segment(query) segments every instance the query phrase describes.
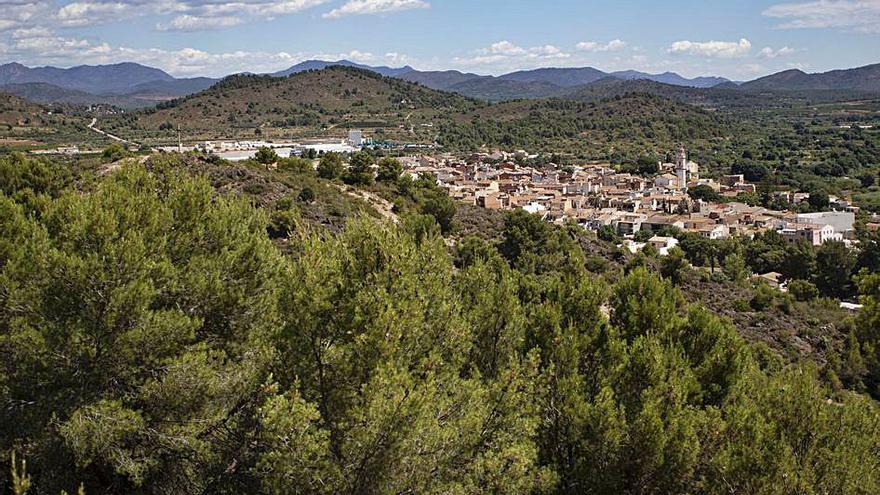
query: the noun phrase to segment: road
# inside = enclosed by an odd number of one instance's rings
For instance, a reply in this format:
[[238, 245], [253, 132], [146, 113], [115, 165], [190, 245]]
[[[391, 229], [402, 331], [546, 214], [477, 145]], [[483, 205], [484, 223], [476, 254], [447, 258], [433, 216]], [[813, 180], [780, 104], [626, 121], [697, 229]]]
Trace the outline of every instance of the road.
[[89, 129], [102, 135], [112, 140], [135, 147], [139, 147], [139, 144], [119, 137], [104, 131], [96, 127], [97, 122], [97, 118], [93, 118], [88, 127]]

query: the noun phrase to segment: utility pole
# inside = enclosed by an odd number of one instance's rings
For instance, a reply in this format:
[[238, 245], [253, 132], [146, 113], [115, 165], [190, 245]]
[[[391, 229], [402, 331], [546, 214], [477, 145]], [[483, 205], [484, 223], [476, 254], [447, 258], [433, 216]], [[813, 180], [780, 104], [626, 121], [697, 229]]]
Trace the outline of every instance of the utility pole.
[[183, 153], [182, 141], [180, 124], [178, 122], [178, 129], [177, 127], [178, 135], [178, 153]]

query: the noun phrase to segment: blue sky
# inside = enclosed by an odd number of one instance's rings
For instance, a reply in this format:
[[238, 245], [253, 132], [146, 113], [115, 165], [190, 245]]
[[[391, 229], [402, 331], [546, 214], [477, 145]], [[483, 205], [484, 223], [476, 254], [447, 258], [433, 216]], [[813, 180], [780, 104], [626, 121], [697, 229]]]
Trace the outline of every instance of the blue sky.
[[812, 72], [880, 63], [880, 0], [717, 0], [617, 1], [553, 0], [95, 0], [61, 1], [41, 0], [0, 0], [0, 61], [63, 66], [134, 61], [158, 67], [178, 76], [218, 76], [241, 71], [263, 72], [282, 69], [308, 58], [347, 59], [375, 65], [411, 65], [419, 69], [454, 69], [490, 74], [540, 67], [592, 66], [605, 70], [635, 69], [652, 72], [675, 71], [687, 76], [719, 75], [742, 81], [792, 67]]

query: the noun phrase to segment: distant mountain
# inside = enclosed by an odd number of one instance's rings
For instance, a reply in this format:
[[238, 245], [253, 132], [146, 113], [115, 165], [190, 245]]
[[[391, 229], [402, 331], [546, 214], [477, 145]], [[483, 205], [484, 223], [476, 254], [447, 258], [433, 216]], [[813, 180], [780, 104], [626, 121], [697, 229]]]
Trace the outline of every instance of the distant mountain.
[[432, 89], [441, 90], [449, 90], [457, 85], [478, 80], [495, 79], [491, 76], [485, 76], [469, 73], [463, 73], [455, 70], [441, 71], [423, 71], [411, 70], [396, 77], [404, 80], [421, 84]]
[[571, 89], [546, 82], [527, 82], [491, 77], [481, 77], [479, 78], [466, 80], [443, 89], [476, 99], [494, 101], [503, 101], [521, 99], [539, 99], [565, 96]]
[[874, 92], [880, 92], [880, 63], [852, 69], [838, 70], [821, 73], [809, 74], [797, 69], [792, 69], [744, 83], [739, 87], [745, 90], [756, 91], [792, 91], [815, 90], [848, 90]]
[[346, 60], [332, 61], [308, 60], [281, 71], [269, 74], [267, 74], [273, 77], [285, 77], [294, 74], [311, 70], [322, 70], [332, 66], [341, 66], [358, 68], [372, 71], [388, 77], [397, 77], [415, 70], [411, 67], [407, 66], [399, 68], [394, 68], [381, 66], [377, 67], [360, 64]]
[[730, 83], [729, 79], [718, 77], [699, 77], [691, 79], [686, 78], [674, 72], [667, 72], [660, 74], [652, 74], [630, 70], [628, 71], [620, 71], [611, 73], [610, 75], [617, 78], [627, 80], [648, 80], [665, 84], [680, 86], [702, 88], [707, 88], [714, 87], [720, 84]]
[[0, 66], [0, 86], [9, 92], [39, 103], [67, 103], [77, 105], [109, 104], [129, 108], [152, 106], [157, 101], [163, 101], [199, 92], [215, 84], [218, 80], [204, 77], [176, 79], [162, 70], [133, 63], [91, 66], [86, 65], [65, 69], [53, 67], [42, 67], [30, 68], [17, 63], [10, 63]]
[[0, 66], [0, 85], [31, 83], [47, 83], [62, 88], [76, 90], [94, 94], [111, 93], [122, 93], [136, 85], [154, 81], [171, 81], [175, 79], [162, 70], [133, 63], [123, 63], [111, 65], [85, 66], [86, 65], [65, 69], [53, 67], [45, 67], [29, 68], [17, 63], [11, 63]]
[[0, 85], [0, 91], [15, 95], [35, 103], [44, 104], [62, 103], [80, 106], [107, 105], [112, 105], [124, 108], [140, 108], [154, 105], [156, 103], [143, 99], [139, 99], [123, 95], [96, 95], [82, 91], [64, 88], [50, 84], [34, 82], [35, 83], [24, 83]]
[[609, 77], [626, 80], [644, 79], [679, 86], [705, 88], [730, 81], [717, 77], [704, 77], [688, 79], [671, 72], [660, 74], [651, 74], [635, 71], [623, 71], [610, 74], [591, 67], [571, 68], [545, 68], [513, 72], [499, 76], [480, 75], [452, 70], [442, 71], [418, 71], [408, 66], [399, 68], [375, 67], [345, 60], [335, 61], [309, 60], [270, 75], [276, 77], [285, 77], [289, 75], [310, 70], [321, 70], [331, 66], [342, 66], [353, 67], [372, 71], [388, 77], [393, 77], [420, 84], [432, 89], [456, 92], [463, 95], [479, 99], [497, 101], [517, 99], [534, 99], [564, 96], [570, 89], [584, 86]]
[[581, 68], [546, 68], [524, 71], [520, 71], [507, 74], [498, 77], [497, 79], [530, 83], [546, 83], [561, 87], [575, 87], [591, 83], [607, 77], [609, 74], [591, 67], [585, 67]]
[[156, 95], [170, 99], [167, 97], [179, 97], [184, 96], [202, 91], [217, 83], [219, 79], [208, 78], [204, 77], [192, 78], [166, 80], [159, 80], [142, 83], [131, 87], [125, 93], [135, 97], [142, 97]]

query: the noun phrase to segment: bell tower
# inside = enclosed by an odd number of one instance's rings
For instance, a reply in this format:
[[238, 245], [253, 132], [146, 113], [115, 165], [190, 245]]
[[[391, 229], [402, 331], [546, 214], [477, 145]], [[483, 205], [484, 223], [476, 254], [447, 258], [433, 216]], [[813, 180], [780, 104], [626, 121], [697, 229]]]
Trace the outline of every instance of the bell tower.
[[676, 155], [675, 164], [676, 175], [679, 183], [679, 188], [683, 190], [687, 188], [687, 184], [689, 179], [688, 162], [688, 158], [687, 153], [683, 145], [679, 145]]

